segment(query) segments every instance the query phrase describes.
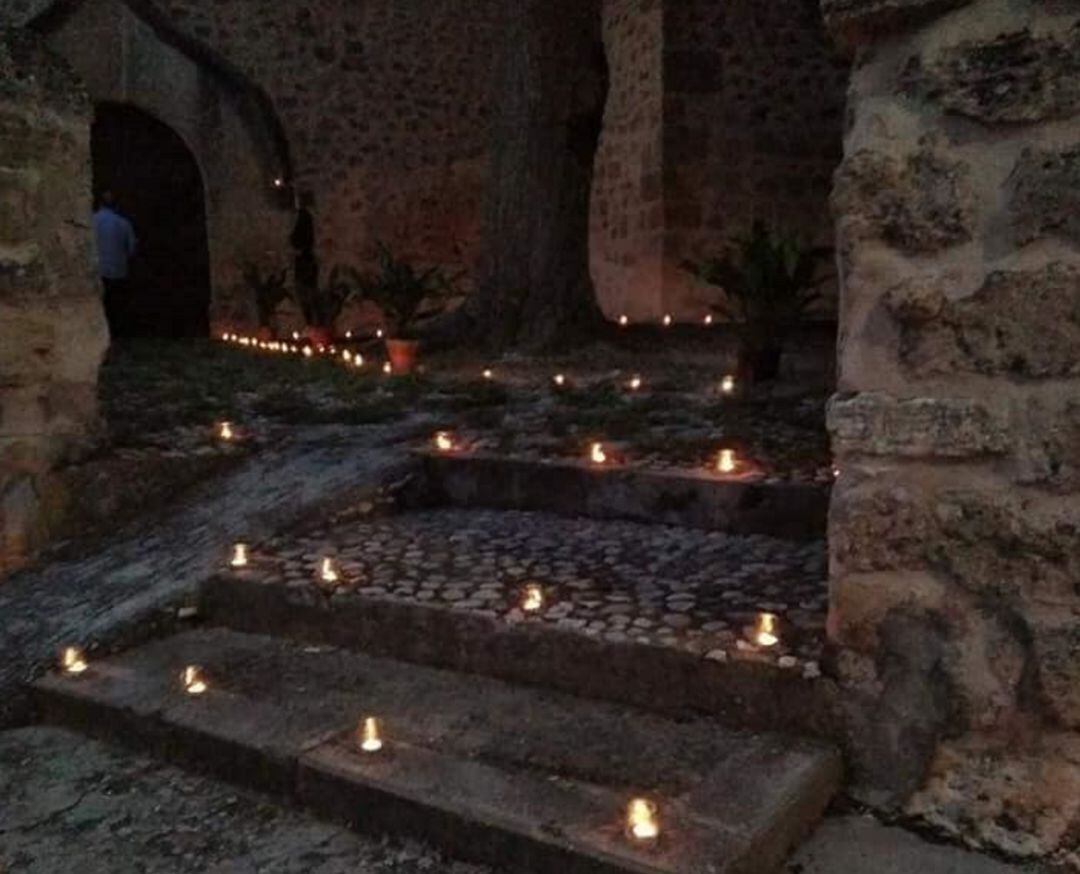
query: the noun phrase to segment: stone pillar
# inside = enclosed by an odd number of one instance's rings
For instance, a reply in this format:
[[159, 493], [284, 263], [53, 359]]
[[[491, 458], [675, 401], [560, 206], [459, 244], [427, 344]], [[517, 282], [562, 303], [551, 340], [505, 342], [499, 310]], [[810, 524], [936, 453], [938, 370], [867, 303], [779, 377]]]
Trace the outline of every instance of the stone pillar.
[[97, 421], [96, 386], [98, 370], [109, 338], [93, 264], [90, 225], [90, 104], [69, 70], [25, 31], [0, 31], [0, 574], [22, 564], [48, 534], [62, 503], [50, 485], [49, 472], [56, 464], [73, 459], [93, 440]]
[[822, 0], [827, 21], [856, 51], [843, 162], [833, 194], [842, 280], [838, 391], [829, 416], [839, 474], [830, 517], [831, 601], [829, 628], [851, 721], [857, 784], [865, 798], [898, 806], [973, 840], [1021, 853], [1075, 855], [1080, 827], [1080, 85], [1080, 11], [1076, 4], [1007, 0]]

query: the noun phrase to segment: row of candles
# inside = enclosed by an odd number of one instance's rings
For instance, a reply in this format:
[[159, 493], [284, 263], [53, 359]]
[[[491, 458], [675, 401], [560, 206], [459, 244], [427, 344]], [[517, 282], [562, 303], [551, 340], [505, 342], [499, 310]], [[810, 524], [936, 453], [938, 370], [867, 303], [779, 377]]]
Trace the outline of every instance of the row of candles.
[[[658, 805], [652, 800], [640, 796], [630, 800], [626, 809], [626, 835], [635, 842], [644, 845], [654, 844], [660, 838], [660, 822]], [[360, 720], [354, 733], [355, 748], [364, 755], [375, 755], [383, 752], [386, 745], [380, 720], [374, 716], [365, 716]], [[210, 691], [210, 683], [203, 669], [196, 665], [188, 665], [180, 673], [180, 688], [186, 694], [193, 697], [203, 696]], [[89, 668], [84, 652], [74, 647], [68, 647], [61, 653], [61, 669], [67, 676], [77, 677], [85, 674]]]

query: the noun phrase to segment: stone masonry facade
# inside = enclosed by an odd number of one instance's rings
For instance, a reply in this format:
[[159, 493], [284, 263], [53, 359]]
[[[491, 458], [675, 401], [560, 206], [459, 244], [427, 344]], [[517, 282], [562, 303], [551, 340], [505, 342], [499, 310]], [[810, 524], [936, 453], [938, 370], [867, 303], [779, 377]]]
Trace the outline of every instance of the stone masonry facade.
[[[369, 262], [380, 239], [406, 257], [471, 273], [478, 259], [493, 101], [492, 75], [507, 7], [506, 0], [281, 0], [272, 4], [219, 0], [81, 0], [50, 41], [90, 83], [93, 98], [130, 101], [174, 127], [188, 141], [207, 178], [215, 322], [245, 322], [254, 317], [236, 262], [254, 258], [288, 262], [289, 196], [273, 200], [274, 162], [241, 159], [266, 144], [239, 124], [236, 111], [213, 78], [188, 69], [173, 40], [160, 38], [159, 18], [176, 37], [212, 55], [266, 96], [289, 144], [294, 188], [314, 194], [321, 265]], [[718, 254], [757, 217], [816, 244], [829, 241], [828, 180], [839, 159], [846, 62], [828, 46], [815, 0], [728, 3], [720, 0], [604, 0], [605, 36], [613, 83], [597, 165], [592, 222], [592, 261], [600, 301], [607, 315], [654, 321], [668, 311], [683, 319], [698, 320], [715, 293], [692, 282], [681, 262]], [[0, 0], [0, 21], [23, 24], [56, 5], [48, 0]], [[132, 69], [114, 70], [117, 57]]]
[[66, 66], [26, 33], [0, 31], [0, 574], [19, 566], [49, 536], [51, 521], [62, 511], [64, 499], [48, 475], [55, 464], [78, 456], [93, 445], [97, 431], [96, 377], [108, 340], [101, 300], [91, 273], [89, 216], [89, 102], [83, 89]]
[[908, 811], [974, 840], [1019, 854], [1050, 854], [1080, 865], [1080, 339], [1080, 78], [1080, 17], [1074, 4], [985, 0], [824, 0], [825, 17], [856, 52], [843, 161], [833, 196], [841, 269], [839, 384], [829, 417], [839, 476], [831, 512], [831, 635], [848, 700], [865, 708], [855, 720], [863, 751], [857, 778], [876, 787], [868, 796], [907, 805]]

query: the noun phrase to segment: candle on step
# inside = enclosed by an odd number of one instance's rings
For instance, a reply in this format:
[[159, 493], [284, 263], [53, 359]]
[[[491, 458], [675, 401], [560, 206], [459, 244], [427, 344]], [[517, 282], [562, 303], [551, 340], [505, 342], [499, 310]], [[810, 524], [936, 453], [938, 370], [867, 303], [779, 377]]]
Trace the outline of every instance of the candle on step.
[[249, 561], [247, 545], [243, 543], [236, 543], [233, 548], [233, 554], [230, 561], [231, 567], [236, 568], [246, 567]]
[[627, 830], [629, 835], [638, 842], [649, 843], [656, 841], [660, 833], [660, 828], [657, 807], [655, 803], [643, 798], [634, 798], [629, 804], [627, 812]]
[[625, 327], [629, 325], [629, 320], [628, 316], [624, 314], [619, 317], [619, 324], [621, 327]]
[[663, 323], [664, 327], [670, 327], [673, 323], [673, 318], [670, 314], [666, 314], [663, 318]]
[[455, 448], [455, 444], [452, 435], [446, 431], [440, 431], [436, 433], [434, 440], [436, 448], [441, 452], [452, 452]]
[[220, 424], [218, 431], [218, 435], [220, 439], [227, 442], [231, 441], [235, 438], [235, 434], [230, 422], [226, 421]]
[[69, 675], [76, 676], [85, 672], [88, 667], [84, 654], [78, 647], [67, 647], [62, 651], [61, 658], [61, 667], [64, 673]]
[[565, 386], [567, 381], [565, 375], [561, 373], [557, 373], [553, 378], [553, 382], [555, 386], [561, 388]]
[[323, 582], [328, 583], [335, 583], [339, 581], [340, 576], [331, 558], [326, 557], [322, 559], [320, 570], [320, 577]]
[[737, 463], [735, 451], [731, 449], [723, 449], [720, 453], [717, 462], [717, 468], [718, 472], [726, 474], [734, 473], [737, 467]]
[[706, 314], [703, 320], [703, 324], [707, 327], [712, 325], [714, 321], [714, 316], [711, 314]]
[[377, 719], [373, 717], [366, 717], [363, 721], [358, 733], [358, 740], [361, 750], [367, 753], [374, 753], [380, 751], [383, 747], [383, 742], [381, 737], [379, 724]]
[[536, 584], [530, 584], [525, 589], [522, 605], [522, 609], [527, 612], [536, 612], [542, 609], [544, 602], [544, 595], [542, 587]]
[[590, 460], [597, 465], [602, 465], [606, 463], [608, 459], [607, 453], [605, 451], [602, 443], [598, 442], [592, 444], [590, 451]]
[[770, 613], [761, 613], [757, 618], [754, 629], [753, 636], [754, 642], [761, 647], [768, 648], [776, 646], [780, 642], [777, 616]]
[[628, 386], [631, 391], [636, 391], [640, 390], [643, 384], [643, 379], [639, 376], [635, 376], [629, 381]]
[[187, 694], [195, 696], [201, 695], [207, 691], [208, 685], [203, 675], [201, 667], [192, 665], [185, 668], [181, 675], [181, 684], [183, 689]]
[[721, 382], [721, 389], [724, 394], [731, 394], [734, 392], [736, 385], [736, 381], [734, 375], [725, 375]]

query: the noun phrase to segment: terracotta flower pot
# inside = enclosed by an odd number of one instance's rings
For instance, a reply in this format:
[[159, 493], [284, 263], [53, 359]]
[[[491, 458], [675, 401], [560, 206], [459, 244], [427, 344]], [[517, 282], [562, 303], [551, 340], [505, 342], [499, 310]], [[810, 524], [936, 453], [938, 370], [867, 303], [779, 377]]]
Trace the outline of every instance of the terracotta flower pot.
[[308, 325], [305, 329], [305, 336], [312, 345], [317, 346], [331, 346], [333, 339], [331, 331], [327, 327], [314, 326]]
[[399, 374], [407, 374], [412, 372], [416, 365], [419, 353], [420, 345], [419, 341], [396, 339], [386, 339], [385, 344], [388, 357], [394, 373]]

